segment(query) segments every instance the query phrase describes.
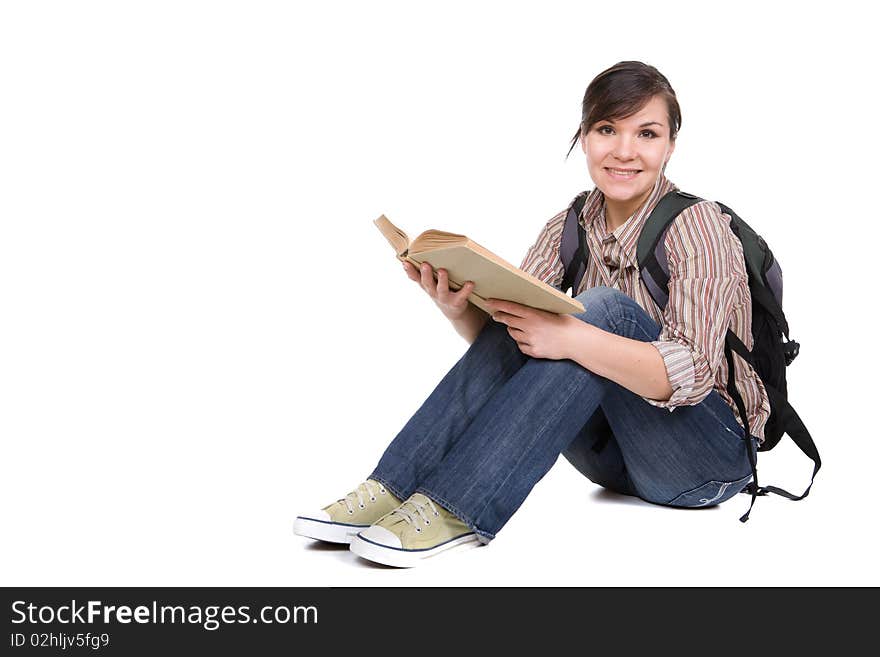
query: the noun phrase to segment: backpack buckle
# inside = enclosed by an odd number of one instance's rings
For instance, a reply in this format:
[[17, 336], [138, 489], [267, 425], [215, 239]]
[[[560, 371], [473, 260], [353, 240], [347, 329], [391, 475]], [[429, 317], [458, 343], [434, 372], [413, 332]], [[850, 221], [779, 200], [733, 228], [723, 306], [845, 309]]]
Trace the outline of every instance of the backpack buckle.
[[741, 492], [749, 495], [762, 496], [766, 496], [769, 492], [763, 487], [758, 486], [756, 489], [754, 481], [750, 481], [747, 486], [742, 489]]
[[799, 353], [799, 349], [800, 347], [799, 343], [793, 340], [789, 340], [785, 345], [784, 350], [784, 355], [787, 367], [792, 363]]

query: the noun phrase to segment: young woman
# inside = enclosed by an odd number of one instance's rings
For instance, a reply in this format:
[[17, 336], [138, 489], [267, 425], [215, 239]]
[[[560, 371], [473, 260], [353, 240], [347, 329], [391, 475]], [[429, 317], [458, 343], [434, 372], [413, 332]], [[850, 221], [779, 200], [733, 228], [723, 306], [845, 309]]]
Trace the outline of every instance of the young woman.
[[[580, 125], [570, 147], [581, 144], [595, 188], [589, 194], [579, 219], [587, 234], [588, 268], [575, 294], [586, 310], [574, 315], [557, 315], [504, 300], [491, 300], [492, 317], [466, 301], [474, 283], [450, 292], [446, 271], [404, 264], [408, 277], [418, 283], [471, 346], [387, 448], [375, 469], [354, 491], [320, 511], [296, 517], [295, 533], [326, 541], [351, 542], [350, 550], [367, 559], [395, 566], [409, 566], [457, 546], [489, 543], [561, 454], [594, 483], [663, 506], [689, 507], [718, 505], [744, 488], [751, 479], [749, 454], [763, 439], [763, 429], [770, 411], [766, 392], [754, 371], [738, 357], [734, 358], [735, 383], [745, 403], [751, 435], [746, 442], [735, 404], [727, 393], [728, 367], [722, 352], [728, 327], [751, 349], [751, 301], [741, 245], [729, 228], [729, 219], [714, 202], [701, 201], [679, 214], [664, 237], [670, 275], [668, 304], [660, 311], [639, 276], [635, 247], [647, 216], [666, 193], [678, 188], [664, 176], [681, 122], [680, 109], [668, 80], [655, 68], [639, 62], [621, 62], [598, 75], [585, 91]], [[559, 251], [565, 210], [547, 222], [520, 268], [559, 289], [564, 273]]]

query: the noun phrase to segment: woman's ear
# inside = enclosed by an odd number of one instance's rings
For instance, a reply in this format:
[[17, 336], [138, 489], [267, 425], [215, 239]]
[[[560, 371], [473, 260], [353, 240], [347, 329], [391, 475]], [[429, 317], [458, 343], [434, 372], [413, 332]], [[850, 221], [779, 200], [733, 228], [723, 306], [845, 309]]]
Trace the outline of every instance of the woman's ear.
[[675, 149], [675, 140], [671, 141], [669, 151], [666, 158], [664, 164], [664, 168], [671, 158], [672, 155]]
[[587, 152], [587, 148], [586, 135], [581, 130], [580, 141], [583, 153], [586, 154]]

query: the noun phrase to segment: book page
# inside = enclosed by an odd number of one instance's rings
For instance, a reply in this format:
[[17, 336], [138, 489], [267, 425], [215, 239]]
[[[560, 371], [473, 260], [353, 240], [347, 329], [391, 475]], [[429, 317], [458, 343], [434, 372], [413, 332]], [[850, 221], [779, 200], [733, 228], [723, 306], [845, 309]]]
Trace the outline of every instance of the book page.
[[398, 228], [387, 219], [384, 214], [374, 220], [374, 223], [390, 244], [399, 258], [403, 256], [408, 250], [410, 243], [408, 236], [404, 231]]

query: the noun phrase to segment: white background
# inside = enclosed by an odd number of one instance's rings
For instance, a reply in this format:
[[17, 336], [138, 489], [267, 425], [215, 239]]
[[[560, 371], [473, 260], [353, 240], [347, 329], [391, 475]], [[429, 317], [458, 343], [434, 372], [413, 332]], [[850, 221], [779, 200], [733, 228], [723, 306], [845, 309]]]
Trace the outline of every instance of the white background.
[[[0, 582], [5, 585], [878, 585], [876, 377], [877, 123], [875, 25], [855, 2], [805, 3], [446, 3], [153, 2], [5, 2], [0, 10], [0, 504], [2, 508]], [[600, 71], [625, 58], [655, 64], [670, 80], [680, 99], [684, 124], [667, 174], [681, 189], [729, 204], [768, 239], [785, 271], [785, 309], [803, 352], [789, 371], [790, 396], [811, 430], [825, 462], [808, 500], [794, 503], [775, 496], [759, 499], [748, 523], [740, 523], [747, 496], [701, 512], [667, 509], [603, 493], [561, 459], [491, 545], [406, 571], [372, 567], [344, 550], [317, 547], [290, 532], [295, 513], [324, 505], [348, 492], [369, 473], [387, 444], [467, 347], [418, 286], [408, 280], [371, 220], [384, 213], [413, 236], [430, 227], [465, 233], [517, 265], [545, 222], [590, 182], [581, 152], [564, 159], [587, 83]], [[812, 466], [787, 440], [760, 460], [760, 480], [801, 492]]]

